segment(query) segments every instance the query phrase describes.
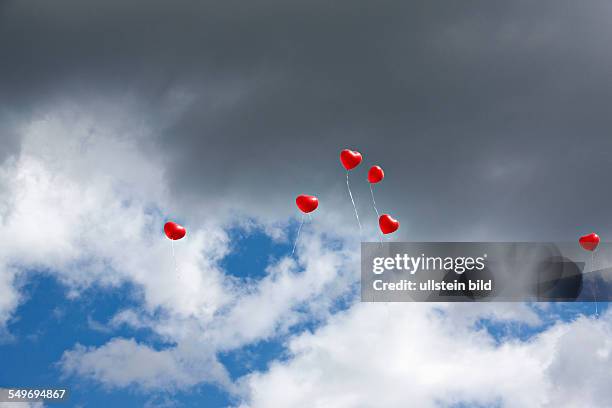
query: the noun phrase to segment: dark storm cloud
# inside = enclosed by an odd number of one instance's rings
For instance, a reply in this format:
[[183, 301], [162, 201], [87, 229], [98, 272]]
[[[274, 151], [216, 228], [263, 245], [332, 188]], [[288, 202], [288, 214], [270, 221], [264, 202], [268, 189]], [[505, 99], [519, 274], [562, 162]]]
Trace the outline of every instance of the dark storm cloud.
[[[153, 2], [11, 1], [0, 3], [0, 99], [7, 111], [27, 112], [40, 101], [124, 92], [136, 95], [151, 116], [181, 94], [189, 101], [176, 119], [158, 122], [159, 138], [150, 142], [168, 152], [171, 184], [186, 201], [219, 198], [218, 206], [266, 201], [290, 215], [293, 196], [301, 192], [345, 194], [337, 154], [342, 147], [354, 147], [366, 154], [366, 164], [380, 163], [389, 175], [377, 192], [381, 207], [406, 221], [403, 236], [412, 239], [571, 239], [584, 230], [612, 231], [612, 220], [607, 211], [612, 194], [606, 184], [612, 167], [609, 106], [612, 95], [612, 58], [609, 49], [611, 7], [605, 2], [518, 1], [412, 2], [237, 2]], [[361, 210], [369, 211], [364, 169], [354, 176]]]

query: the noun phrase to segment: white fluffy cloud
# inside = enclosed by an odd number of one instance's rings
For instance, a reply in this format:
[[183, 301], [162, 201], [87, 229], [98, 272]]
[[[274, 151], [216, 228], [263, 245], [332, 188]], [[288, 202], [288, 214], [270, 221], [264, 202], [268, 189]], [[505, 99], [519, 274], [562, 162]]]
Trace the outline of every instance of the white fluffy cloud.
[[64, 353], [61, 363], [66, 375], [78, 375], [82, 377], [95, 379], [107, 387], [126, 387], [135, 385], [146, 389], [169, 390], [188, 387], [205, 381], [218, 384], [223, 387], [229, 387], [230, 383], [223, 367], [213, 359], [207, 363], [200, 361], [196, 364], [180, 364], [182, 357], [179, 349], [172, 349], [159, 351], [138, 343], [131, 339], [123, 339], [115, 338], [99, 348], [88, 348], [78, 344], [73, 350]]
[[[110, 331], [122, 325], [150, 329], [170, 346], [160, 349], [125, 338], [115, 338], [97, 348], [78, 344], [63, 354], [60, 364], [65, 374], [92, 379], [110, 388], [136, 385], [147, 390], [188, 388], [203, 382], [213, 383], [242, 398], [247, 406], [391, 406], [437, 406], [462, 401], [489, 404], [501, 400], [505, 406], [610, 406], [612, 397], [606, 386], [611, 380], [607, 367], [612, 349], [610, 315], [598, 320], [580, 319], [571, 323], [558, 323], [525, 343], [512, 338], [500, 343], [474, 325], [481, 318], [534, 325], [541, 324], [538, 315], [526, 305], [488, 305], [354, 304], [347, 311], [333, 315], [329, 309], [339, 297], [351, 294], [358, 279], [358, 254], [355, 228], [331, 236], [325, 228], [334, 216], [330, 210], [303, 229], [296, 256], [270, 260], [265, 278], [254, 282], [239, 282], [221, 269], [219, 262], [233, 250], [226, 229], [233, 223], [250, 224], [256, 213], [238, 219], [220, 218], [203, 220], [188, 211], [180, 214], [190, 226], [187, 238], [176, 245], [178, 273], [174, 269], [169, 244], [160, 233], [165, 217], [179, 212], [170, 195], [164, 172], [164, 158], [143, 147], [140, 139], [153, 131], [128, 112], [106, 107], [91, 115], [91, 110], [73, 106], [58, 106], [20, 128], [21, 150], [0, 167], [0, 324], [4, 328], [20, 302], [18, 279], [33, 271], [51, 274], [70, 288], [70, 296], [79, 296], [83, 289], [96, 284], [112, 289], [128, 281], [142, 293], [143, 305], [120, 312], [106, 324]], [[289, 359], [273, 363], [268, 371], [250, 374], [234, 384], [216, 354], [233, 350], [280, 334], [289, 336]], [[292, 334], [290, 328], [312, 318], [324, 322], [318, 331]], [[284, 239], [277, 220], [261, 226], [276, 239]]]
[[[0, 243], [3, 249], [0, 259], [0, 326], [4, 326], [19, 304], [19, 289], [15, 281], [33, 271], [51, 274], [69, 287], [71, 296], [79, 296], [82, 290], [96, 284], [112, 289], [126, 282], [134, 284], [145, 301], [139, 309], [121, 311], [110, 323], [111, 328], [122, 324], [150, 328], [163, 339], [176, 346], [160, 352], [131, 340], [117, 339], [96, 349], [77, 345], [63, 356], [62, 364], [66, 373], [90, 377], [110, 386], [123, 386], [131, 381], [148, 389], [165, 382], [170, 386], [183, 387], [203, 381], [215, 382], [231, 389], [226, 372], [216, 359], [216, 352], [230, 350], [287, 331], [289, 327], [315, 315], [325, 317], [327, 307], [355, 281], [356, 270], [345, 265], [356, 264], [354, 254], [341, 250], [331, 250], [324, 244], [325, 238], [315, 225], [303, 233], [296, 258], [273, 260], [264, 279], [258, 282], [238, 282], [220, 269], [219, 262], [231, 249], [226, 229], [233, 222], [251, 222], [247, 219], [219, 219], [202, 221], [189, 214], [182, 214], [189, 228], [188, 237], [175, 244], [178, 271], [173, 263], [170, 244], [160, 233], [166, 216], [179, 212], [169, 196], [163, 169], [163, 159], [143, 149], [139, 138], [151, 130], [129, 119], [129, 114], [108, 107], [95, 115], [86, 114], [92, 110], [73, 106], [59, 106], [20, 128], [22, 144], [19, 153], [5, 162], [0, 171]], [[129, 365], [118, 378], [111, 369], [119, 360]], [[167, 374], [159, 380], [155, 367]], [[138, 363], [150, 358], [151, 366]], [[275, 226], [265, 225], [266, 230], [274, 231]]]
[[18, 297], [12, 285], [17, 273], [32, 270], [48, 271], [68, 285], [76, 296], [80, 290], [95, 283], [112, 287], [128, 281], [141, 288], [149, 311], [163, 306], [176, 314], [210, 316], [224, 301], [223, 278], [215, 263], [227, 253], [227, 236], [219, 226], [195, 227], [176, 250], [181, 259], [179, 274], [175, 274], [169, 243], [161, 238], [161, 228], [167, 215], [172, 214], [172, 207], [165, 199], [163, 171], [154, 158], [137, 148], [138, 134], [146, 129], [128, 127], [117, 118], [93, 117], [74, 107], [66, 107], [23, 126], [21, 152], [5, 163], [0, 172], [1, 243], [3, 250], [1, 257], [0, 287], [3, 291], [0, 315], [4, 324], [17, 303]]
[[481, 406], [530, 407], [606, 407], [612, 405], [612, 393], [609, 388], [612, 373], [609, 369], [612, 349], [612, 317], [609, 313], [599, 320], [582, 318], [570, 323], [559, 323], [528, 341], [511, 340], [498, 344], [485, 330], [474, 330], [474, 319], [462, 320], [466, 324], [456, 325], [454, 306], [445, 306], [440, 313], [433, 306], [416, 304], [372, 305], [361, 304], [334, 318], [331, 323], [314, 334], [306, 333], [295, 337], [290, 344], [291, 357], [285, 362], [275, 362], [267, 372], [253, 374], [245, 380], [250, 400], [245, 406], [258, 407], [282, 406], [301, 407], [399, 407], [406, 406], [431, 407], [450, 406], [463, 401]]

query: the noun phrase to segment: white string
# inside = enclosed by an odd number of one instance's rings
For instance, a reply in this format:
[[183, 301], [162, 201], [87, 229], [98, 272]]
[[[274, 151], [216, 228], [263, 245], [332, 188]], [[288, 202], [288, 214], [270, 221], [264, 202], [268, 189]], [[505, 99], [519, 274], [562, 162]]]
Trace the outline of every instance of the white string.
[[355, 212], [356, 218], [358, 222], [360, 232], [361, 234], [362, 229], [358, 214], [354, 200], [350, 189], [349, 180], [349, 173], [347, 170], [346, 177], [346, 181], [347, 187], [351, 200]]
[[[372, 183], [369, 183], [370, 187], [371, 195], [374, 209], [376, 213], [377, 217], [377, 224], [379, 223], [380, 215], [377, 209], [373, 191]], [[383, 240], [382, 239], [383, 235], [381, 230], [380, 232], [380, 228], [378, 228], [379, 232], [379, 239], [382, 247]]]
[[598, 316], [598, 304], [596, 290], [596, 277], [594, 272], [595, 272], [594, 256], [594, 252], [595, 251], [591, 252], [591, 267], [592, 271], [591, 276], [593, 278], [592, 287], [593, 295], [595, 303], [595, 315]]
[[377, 209], [375, 200], [373, 190], [372, 184], [370, 182], [370, 189], [374, 208], [378, 218], [380, 218], [380, 215]]
[[174, 240], [171, 239], [172, 256], [174, 261], [175, 268], [175, 272], [177, 273], [178, 276], [179, 272], [177, 262], [175, 254], [174, 245]]
[[291, 255], [293, 256], [294, 252], [295, 251], [298, 240], [299, 239], [300, 231], [304, 222], [304, 215], [302, 215], [302, 216], [299, 228], [298, 229], [296, 237], [292, 251]]

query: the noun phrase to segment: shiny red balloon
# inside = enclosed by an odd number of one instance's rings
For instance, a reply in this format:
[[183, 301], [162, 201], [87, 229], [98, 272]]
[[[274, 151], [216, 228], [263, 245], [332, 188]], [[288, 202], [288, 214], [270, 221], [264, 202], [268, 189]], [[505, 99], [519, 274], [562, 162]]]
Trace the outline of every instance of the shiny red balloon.
[[596, 249], [600, 242], [600, 238], [596, 233], [592, 233], [583, 236], [579, 238], [579, 243], [582, 247], [584, 249], [589, 251], [593, 251]]
[[296, 199], [297, 206], [301, 211], [305, 213], [309, 213], [317, 209], [319, 203], [317, 197], [309, 195], [299, 195]]
[[377, 183], [383, 180], [384, 176], [384, 172], [382, 168], [379, 166], [373, 166], [369, 169], [368, 176], [368, 181], [373, 184]]
[[171, 221], [167, 222], [164, 226], [164, 231], [167, 237], [172, 240], [179, 240], [183, 238], [186, 234], [186, 229], [182, 226], [181, 225]]
[[388, 214], [384, 214], [380, 216], [379, 220], [379, 224], [380, 228], [384, 235], [385, 234], [389, 234], [394, 232], [398, 229], [400, 225], [399, 221], [396, 220], [389, 215]]
[[360, 164], [362, 160], [362, 155], [358, 152], [347, 149], [343, 149], [340, 154], [340, 159], [342, 164], [347, 171], [352, 169], [356, 167]]

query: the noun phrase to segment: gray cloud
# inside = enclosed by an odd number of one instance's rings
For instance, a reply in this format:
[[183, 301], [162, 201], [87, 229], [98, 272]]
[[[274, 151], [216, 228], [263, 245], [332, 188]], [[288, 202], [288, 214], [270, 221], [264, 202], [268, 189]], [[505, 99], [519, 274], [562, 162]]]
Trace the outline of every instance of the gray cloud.
[[[139, 101], [139, 114], [158, 130], [157, 136], [143, 142], [143, 148], [165, 151], [167, 172], [179, 201], [194, 209], [206, 201], [215, 209], [256, 207], [254, 212], [272, 216], [294, 215], [293, 197], [302, 192], [318, 194], [326, 202], [350, 222], [352, 216], [337, 155], [343, 147], [359, 149], [365, 156], [365, 165], [382, 164], [388, 178], [376, 189], [380, 209], [396, 215], [402, 222], [402, 238], [442, 240], [482, 239], [571, 240], [585, 231], [612, 232], [612, 221], [607, 208], [612, 195], [606, 185], [612, 165], [608, 104], [612, 93], [612, 58], [609, 48], [608, 2], [504, 1], [436, 2], [196, 2], [105, 2], [92, 5], [77, 1], [42, 2], [0, 1], [0, 102], [7, 114], [27, 116], [44, 112], [44, 105], [67, 99], [81, 100], [126, 95]], [[351, 177], [362, 213], [371, 218], [364, 165]]]

